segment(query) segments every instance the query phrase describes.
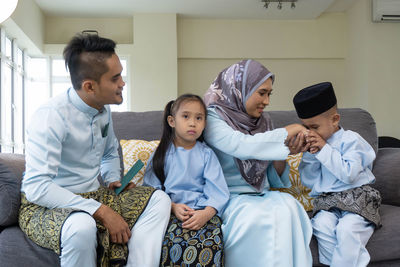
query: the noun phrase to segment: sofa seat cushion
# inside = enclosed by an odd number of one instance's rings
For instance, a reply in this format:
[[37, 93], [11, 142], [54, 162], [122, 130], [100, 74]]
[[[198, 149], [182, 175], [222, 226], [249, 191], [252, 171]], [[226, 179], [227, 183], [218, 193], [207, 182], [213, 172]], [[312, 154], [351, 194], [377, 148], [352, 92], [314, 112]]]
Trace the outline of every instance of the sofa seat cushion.
[[32, 242], [21, 230], [18, 226], [11, 226], [4, 229], [0, 234], [0, 257], [1, 261], [0, 266], [5, 267], [26, 266], [33, 267], [37, 267], [50, 266], [55, 267], [60, 266], [59, 259], [58, 255], [53, 251], [39, 246]]
[[400, 219], [400, 206], [386, 205], [382, 205], [380, 210], [381, 220], [383, 226], [375, 231], [367, 244], [367, 248], [370, 254], [372, 262], [393, 260], [395, 259], [400, 260], [400, 229], [399, 225]]

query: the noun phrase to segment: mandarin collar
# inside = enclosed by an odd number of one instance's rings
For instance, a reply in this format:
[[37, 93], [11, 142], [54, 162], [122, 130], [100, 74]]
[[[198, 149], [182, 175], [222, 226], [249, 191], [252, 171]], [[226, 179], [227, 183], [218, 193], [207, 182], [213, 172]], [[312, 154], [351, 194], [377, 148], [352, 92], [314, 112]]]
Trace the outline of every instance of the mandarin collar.
[[82, 112], [87, 114], [93, 117], [99, 114], [99, 113], [103, 113], [105, 110], [104, 106], [100, 111], [90, 106], [83, 101], [77, 93], [75, 89], [71, 87], [71, 88], [68, 89], [68, 95], [72, 104], [79, 110]]

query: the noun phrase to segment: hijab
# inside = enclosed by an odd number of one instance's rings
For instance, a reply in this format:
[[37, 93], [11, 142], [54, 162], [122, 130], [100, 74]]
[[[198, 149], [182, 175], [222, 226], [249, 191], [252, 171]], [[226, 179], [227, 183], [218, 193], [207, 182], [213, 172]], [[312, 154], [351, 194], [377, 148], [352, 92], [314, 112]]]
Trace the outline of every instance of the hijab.
[[[232, 128], [243, 133], [252, 135], [265, 132], [273, 129], [272, 121], [268, 115], [264, 113], [258, 118], [251, 117], [246, 111], [246, 102], [251, 95], [255, 92], [257, 88], [269, 78], [274, 82], [275, 76], [268, 69], [258, 62], [254, 60], [243, 60], [223, 70], [211, 85], [205, 95], [204, 100], [207, 107], [213, 107], [221, 118]], [[235, 158], [236, 163], [244, 180], [259, 192], [263, 191], [266, 177], [266, 172], [269, 162], [262, 160], [250, 159], [242, 160]]]

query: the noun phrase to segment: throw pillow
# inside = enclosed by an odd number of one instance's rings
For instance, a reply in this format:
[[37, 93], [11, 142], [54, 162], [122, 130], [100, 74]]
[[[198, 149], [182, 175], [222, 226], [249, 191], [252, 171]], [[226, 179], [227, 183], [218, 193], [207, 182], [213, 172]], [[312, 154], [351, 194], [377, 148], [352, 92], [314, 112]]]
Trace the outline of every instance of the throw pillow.
[[0, 162], [0, 222], [0, 226], [7, 226], [18, 223], [18, 216], [20, 204], [20, 190], [21, 182], [16, 176], [7, 166]]
[[291, 188], [282, 188], [276, 189], [279, 191], [289, 193], [301, 203], [306, 211], [311, 211], [313, 208], [312, 203], [312, 199], [309, 195], [310, 189], [306, 187], [301, 183], [300, 176], [298, 168], [302, 158], [302, 153], [292, 155], [288, 155], [287, 162], [290, 168], [289, 176], [291, 183]]
[[138, 159], [139, 159], [143, 162], [145, 166], [138, 172], [132, 180], [136, 185], [143, 185], [143, 178], [146, 167], [150, 156], [155, 150], [159, 144], [158, 140], [151, 141], [139, 140], [126, 140], [120, 139], [120, 143], [122, 150], [124, 170], [124, 176]]

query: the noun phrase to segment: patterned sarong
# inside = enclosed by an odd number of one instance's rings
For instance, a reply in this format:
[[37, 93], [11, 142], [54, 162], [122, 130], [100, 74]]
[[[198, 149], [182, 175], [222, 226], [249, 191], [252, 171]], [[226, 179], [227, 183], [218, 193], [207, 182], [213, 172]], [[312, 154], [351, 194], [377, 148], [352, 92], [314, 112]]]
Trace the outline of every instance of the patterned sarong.
[[[31, 240], [40, 246], [50, 249], [60, 255], [61, 229], [65, 221], [71, 213], [80, 210], [58, 208], [50, 209], [28, 202], [24, 194], [21, 195], [21, 204], [19, 216], [19, 223], [20, 227]], [[104, 187], [100, 187], [97, 191], [78, 194], [85, 198], [96, 200], [110, 207], [116, 212], [122, 216], [128, 224], [131, 230], [141, 213], [144, 211], [150, 198], [154, 191], [151, 187], [140, 186], [123, 192], [117, 196], [114, 191]], [[96, 221], [97, 227], [97, 239], [98, 243], [97, 250], [97, 266], [105, 267], [108, 266], [125, 266], [128, 254], [128, 250], [127, 245], [112, 243], [109, 238], [108, 230], [98, 221]]]
[[215, 216], [208, 221], [202, 228], [196, 231], [182, 228], [182, 222], [177, 219], [172, 213], [170, 220], [162, 245], [162, 252], [160, 266], [168, 266], [172, 267], [179, 266], [203, 266], [224, 267], [223, 241], [221, 228], [222, 220], [217, 216]]
[[341, 210], [355, 213], [363, 217], [369, 221], [375, 224], [376, 228], [381, 226], [379, 211], [381, 203], [381, 197], [379, 191], [367, 185], [359, 187], [350, 189], [340, 192], [336, 192], [324, 193], [319, 196], [313, 200], [313, 217], [319, 210], [324, 210], [328, 211], [333, 208], [337, 208]]

